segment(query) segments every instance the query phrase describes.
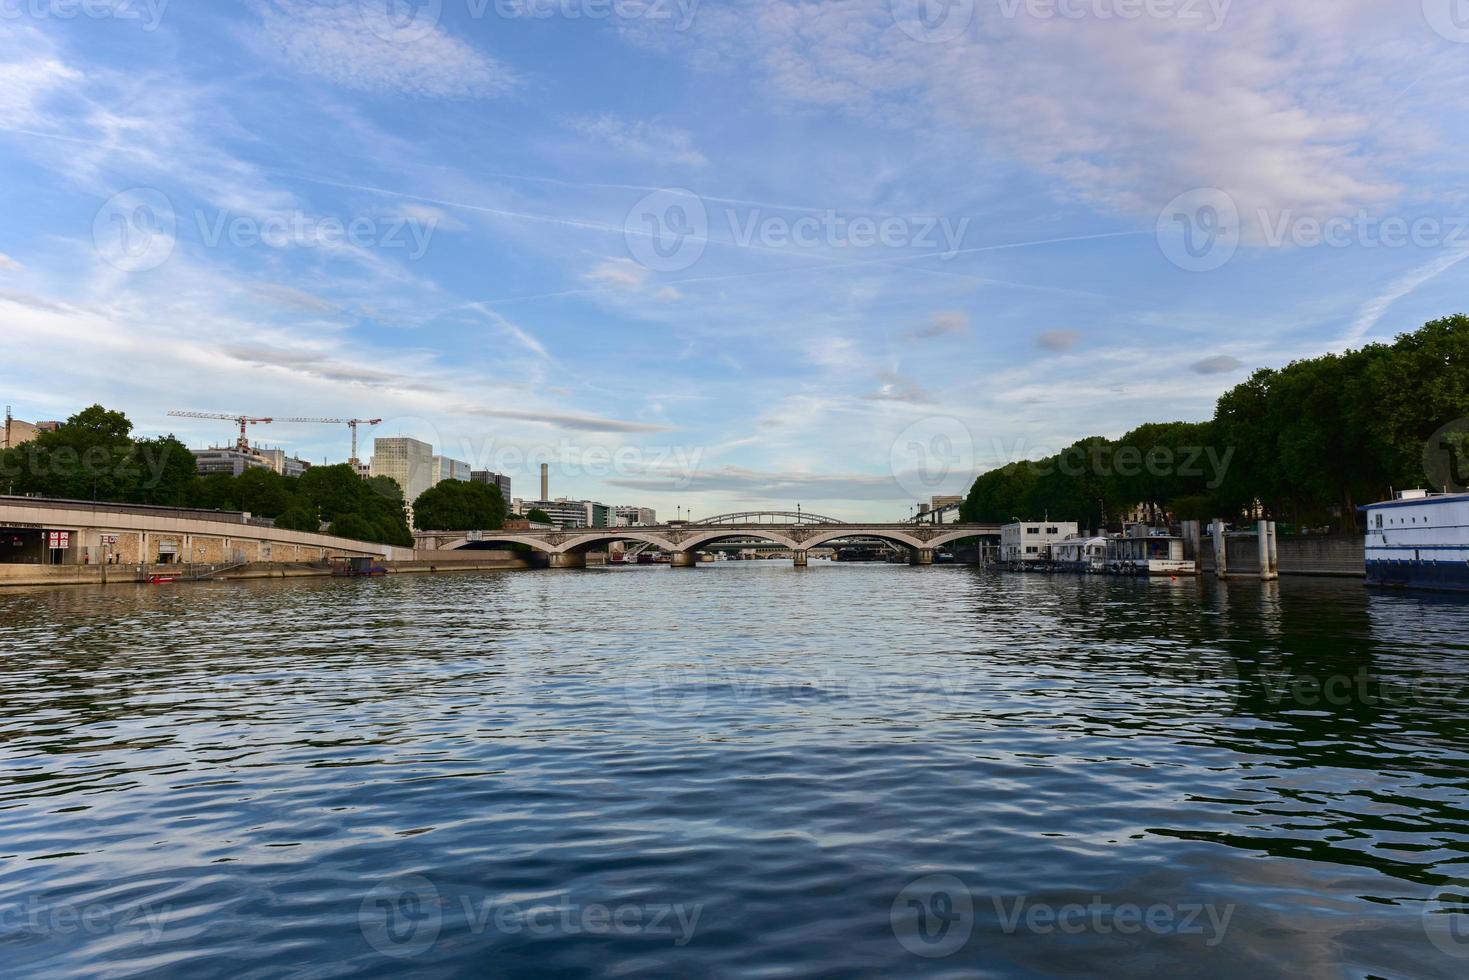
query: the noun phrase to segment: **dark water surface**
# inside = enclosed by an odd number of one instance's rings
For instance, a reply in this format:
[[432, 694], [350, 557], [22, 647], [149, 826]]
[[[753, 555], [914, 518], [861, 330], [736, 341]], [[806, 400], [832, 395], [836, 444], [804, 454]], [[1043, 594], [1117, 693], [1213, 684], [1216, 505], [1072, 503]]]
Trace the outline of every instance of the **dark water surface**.
[[1099, 976], [1459, 977], [1469, 967], [1469, 604], [1367, 592], [1357, 581], [1183, 582], [1002, 575], [974, 569], [730, 562], [691, 570], [647, 568], [0, 593], [0, 975], [41, 977], [508, 976]]

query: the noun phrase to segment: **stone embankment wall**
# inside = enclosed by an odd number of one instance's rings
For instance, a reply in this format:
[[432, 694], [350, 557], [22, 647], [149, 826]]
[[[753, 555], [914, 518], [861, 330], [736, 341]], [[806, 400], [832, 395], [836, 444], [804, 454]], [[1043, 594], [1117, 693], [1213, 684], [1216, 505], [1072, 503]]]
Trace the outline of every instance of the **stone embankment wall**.
[[[133, 585], [146, 582], [150, 576], [170, 576], [185, 580], [217, 570], [211, 581], [226, 581], [271, 578], [326, 577], [331, 575], [330, 566], [320, 563], [257, 562], [235, 567], [224, 567], [205, 564], [164, 564], [62, 565], [0, 564], [0, 587], [13, 586]], [[432, 557], [382, 562], [392, 574], [498, 570], [521, 570], [533, 567], [520, 556], [508, 551], [477, 551], [472, 559], [465, 559], [463, 551], [446, 553], [456, 557]]]

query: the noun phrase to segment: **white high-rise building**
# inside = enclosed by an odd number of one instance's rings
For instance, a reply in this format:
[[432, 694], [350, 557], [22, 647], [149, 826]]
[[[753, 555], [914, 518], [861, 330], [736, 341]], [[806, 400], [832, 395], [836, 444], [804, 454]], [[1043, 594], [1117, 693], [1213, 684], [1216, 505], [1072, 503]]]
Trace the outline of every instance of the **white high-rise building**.
[[463, 482], [469, 482], [471, 478], [471, 468], [469, 463], [456, 460], [444, 456], [434, 455], [433, 462], [436, 483], [452, 480]]
[[425, 491], [438, 482], [433, 447], [428, 443], [408, 437], [375, 438], [370, 470], [372, 477], [387, 476], [396, 481], [402, 490], [410, 512], [413, 502]]
[[652, 526], [657, 524], [655, 511], [650, 508], [631, 506], [615, 506], [614, 511], [614, 526], [621, 527], [644, 526]]

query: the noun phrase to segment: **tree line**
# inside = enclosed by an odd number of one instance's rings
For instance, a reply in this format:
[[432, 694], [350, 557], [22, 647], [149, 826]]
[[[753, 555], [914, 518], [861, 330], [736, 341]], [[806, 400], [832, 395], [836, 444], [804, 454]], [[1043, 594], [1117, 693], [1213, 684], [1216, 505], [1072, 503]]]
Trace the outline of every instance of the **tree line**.
[[[65, 499], [238, 511], [273, 520], [278, 527], [404, 547], [414, 546], [401, 487], [389, 477], [361, 478], [349, 464], [312, 467], [299, 477], [287, 477], [267, 468], [249, 468], [239, 475], [215, 474], [199, 477], [194, 453], [172, 435], [148, 439], [133, 439], [133, 426], [124, 414], [94, 405], [72, 416], [56, 431], [39, 433], [32, 441], [0, 451], [0, 484], [6, 492]], [[414, 522], [423, 530], [497, 529], [504, 524], [505, 502], [497, 486], [449, 481], [430, 488], [414, 502]]]
[[1331, 524], [1355, 531], [1358, 505], [1386, 498], [1394, 488], [1459, 489], [1469, 474], [1469, 317], [1457, 315], [1431, 322], [1392, 341], [1293, 362], [1280, 369], [1260, 369], [1220, 397], [1209, 421], [1144, 424], [1119, 438], [1088, 437], [1043, 460], [1015, 462], [978, 476], [960, 510], [965, 521], [1003, 522], [1047, 516], [1099, 529], [1137, 511], [1156, 520], [1227, 518], [1256, 515], [1307, 526]]

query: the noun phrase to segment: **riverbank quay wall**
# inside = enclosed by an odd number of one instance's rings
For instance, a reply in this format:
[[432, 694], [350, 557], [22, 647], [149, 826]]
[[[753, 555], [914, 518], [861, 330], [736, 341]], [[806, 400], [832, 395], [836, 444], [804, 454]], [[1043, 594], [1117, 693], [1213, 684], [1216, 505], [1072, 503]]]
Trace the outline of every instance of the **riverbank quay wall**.
[[[170, 577], [182, 581], [229, 581], [332, 576], [332, 569], [328, 563], [298, 563], [258, 562], [241, 565], [173, 564], [117, 565], [34, 565], [0, 564], [0, 586], [91, 586], [147, 583], [154, 576]], [[508, 551], [477, 552], [475, 558], [417, 558], [406, 560], [384, 560], [380, 563], [393, 574], [445, 573], [458, 571], [523, 570], [535, 567], [522, 556]]]
[[[1365, 547], [1362, 535], [1346, 536], [1320, 536], [1278, 537], [1278, 570], [1281, 575], [1310, 575], [1365, 578]], [[1230, 575], [1242, 577], [1259, 577], [1258, 536], [1252, 532], [1248, 534], [1230, 534], [1226, 539], [1227, 570]], [[1201, 571], [1214, 575], [1215, 565], [1212, 543], [1205, 539], [1201, 549]]]
[[54, 550], [43, 546], [40, 565], [158, 564], [181, 563], [212, 564], [268, 562], [319, 562], [334, 556], [370, 557], [385, 560], [410, 560], [414, 550], [314, 533], [277, 528], [246, 513], [0, 496], [0, 534], [65, 532], [66, 547]]

